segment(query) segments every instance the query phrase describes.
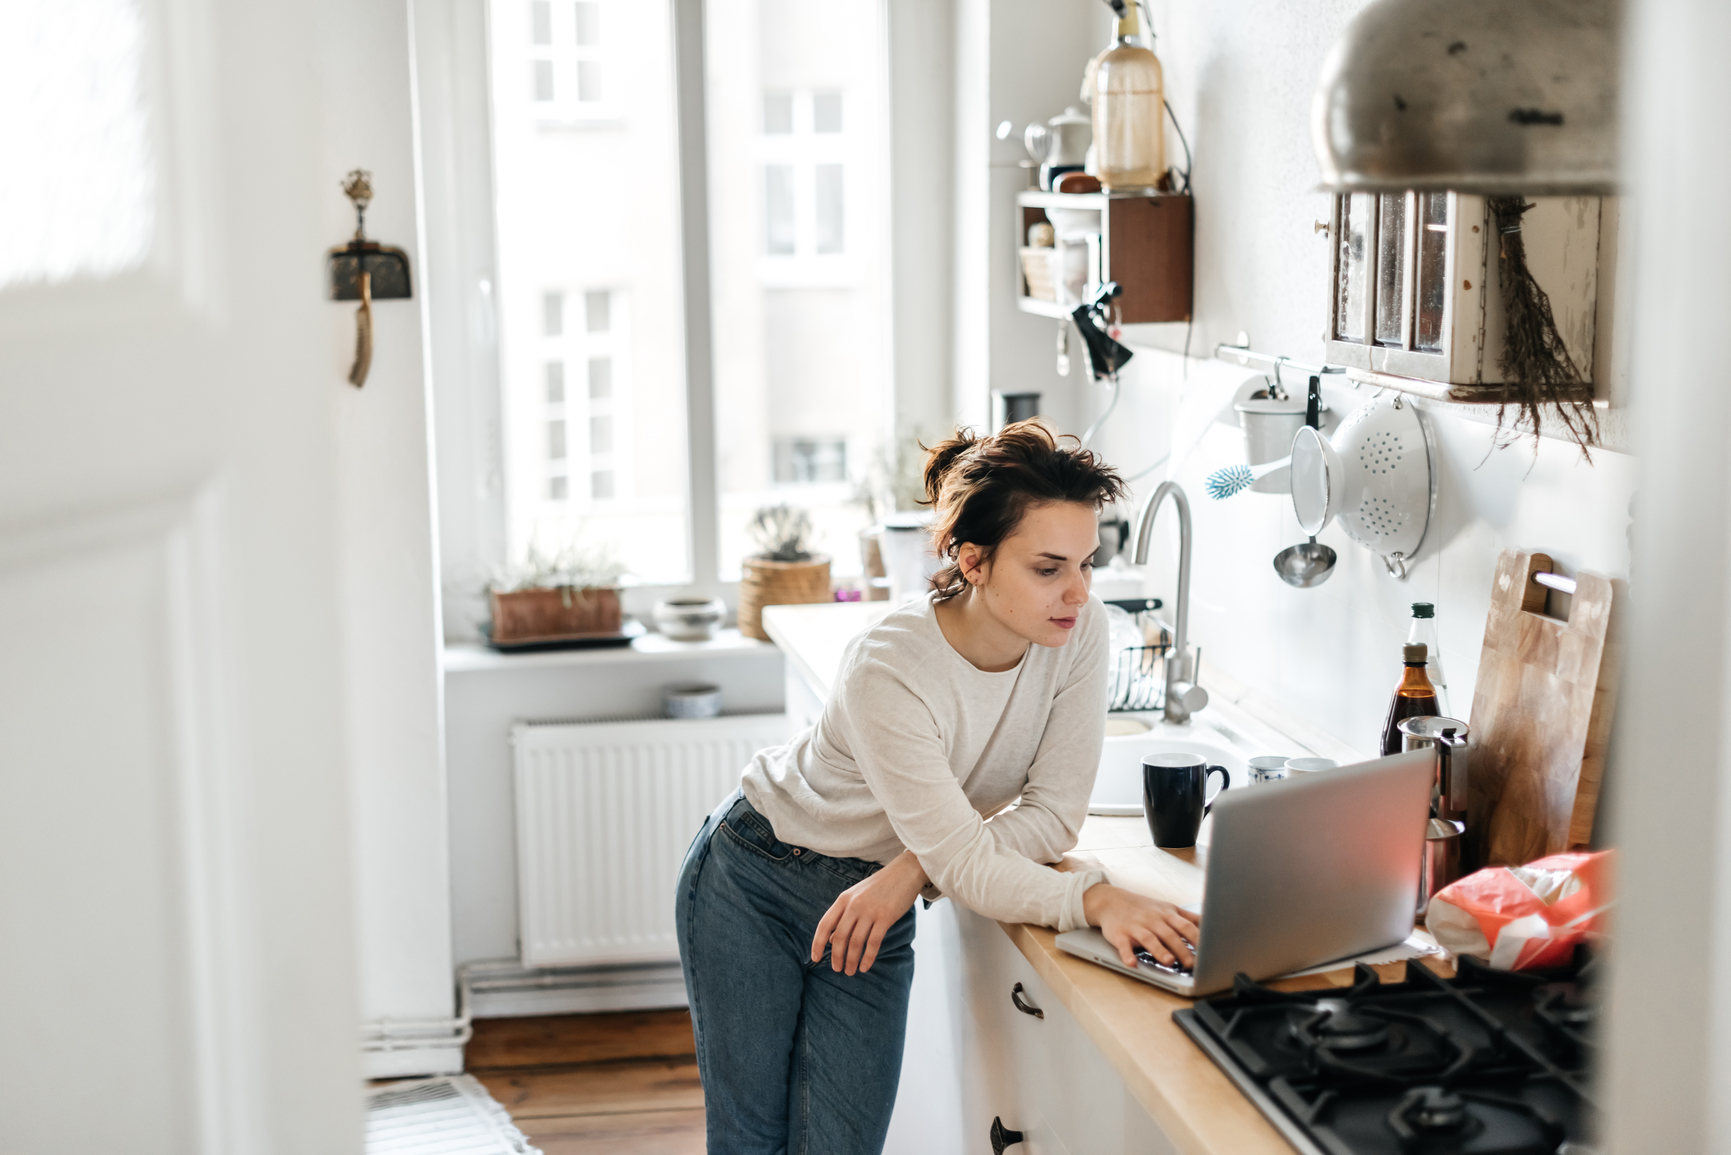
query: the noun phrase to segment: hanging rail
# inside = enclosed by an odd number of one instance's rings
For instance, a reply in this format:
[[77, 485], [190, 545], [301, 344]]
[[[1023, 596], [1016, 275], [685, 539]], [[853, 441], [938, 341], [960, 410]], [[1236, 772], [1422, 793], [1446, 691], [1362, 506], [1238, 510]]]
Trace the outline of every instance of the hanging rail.
[[1286, 357], [1257, 352], [1245, 346], [1222, 343], [1215, 347], [1214, 356], [1218, 359], [1245, 365], [1254, 362], [1272, 367], [1277, 375], [1282, 367], [1288, 367], [1307, 375], [1340, 374], [1346, 372], [1343, 366], [1311, 365]]

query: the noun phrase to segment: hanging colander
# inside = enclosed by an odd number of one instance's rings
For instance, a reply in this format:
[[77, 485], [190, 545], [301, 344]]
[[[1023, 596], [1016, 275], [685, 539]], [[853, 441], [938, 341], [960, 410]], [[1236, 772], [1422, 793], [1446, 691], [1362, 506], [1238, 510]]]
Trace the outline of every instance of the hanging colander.
[[1395, 392], [1371, 401], [1348, 415], [1329, 439], [1310, 427], [1301, 428], [1294, 439], [1291, 466], [1293, 507], [1301, 528], [1312, 537], [1337, 518], [1350, 539], [1382, 557], [1390, 573], [1404, 578], [1406, 563], [1415, 556], [1425, 536], [1434, 502], [1434, 473], [1429, 445], [1420, 415], [1410, 400]]

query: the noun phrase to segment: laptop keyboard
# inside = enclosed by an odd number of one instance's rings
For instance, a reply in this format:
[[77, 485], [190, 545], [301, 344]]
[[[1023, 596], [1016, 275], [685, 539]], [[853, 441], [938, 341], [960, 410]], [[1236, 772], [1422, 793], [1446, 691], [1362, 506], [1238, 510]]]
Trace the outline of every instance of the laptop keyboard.
[[1182, 964], [1170, 965], [1162, 963], [1156, 959], [1153, 955], [1145, 950], [1138, 948], [1135, 952], [1135, 957], [1140, 965], [1164, 974], [1186, 977], [1193, 977], [1193, 968]]

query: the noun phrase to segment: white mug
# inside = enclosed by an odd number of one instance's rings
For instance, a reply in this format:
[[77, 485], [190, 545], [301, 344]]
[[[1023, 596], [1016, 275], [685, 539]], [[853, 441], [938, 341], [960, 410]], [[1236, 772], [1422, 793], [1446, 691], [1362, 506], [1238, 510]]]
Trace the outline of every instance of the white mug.
[[1251, 783], [1258, 784], [1285, 779], [1291, 775], [1292, 771], [1288, 765], [1289, 759], [1285, 756], [1270, 755], [1253, 757], [1248, 761]]
[[1296, 773], [1321, 771], [1338, 767], [1340, 763], [1336, 760], [1316, 757], [1290, 758], [1286, 764], [1289, 769]]

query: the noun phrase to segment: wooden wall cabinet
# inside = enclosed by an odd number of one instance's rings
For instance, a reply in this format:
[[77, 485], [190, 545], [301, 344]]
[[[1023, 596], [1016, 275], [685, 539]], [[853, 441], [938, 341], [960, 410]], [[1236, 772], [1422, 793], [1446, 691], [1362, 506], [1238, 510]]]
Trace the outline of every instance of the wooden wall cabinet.
[[[1031, 289], [1026, 260], [1016, 262], [1018, 308], [1025, 312], [1052, 317], [1067, 317], [1080, 302], [1076, 297], [1089, 295], [1102, 283], [1115, 280], [1124, 291], [1117, 301], [1119, 323], [1184, 322], [1191, 318], [1193, 275], [1193, 198], [1186, 194], [1070, 194], [1028, 191], [1017, 194], [1020, 252], [1038, 260], [1040, 251], [1026, 249], [1029, 226], [1048, 219], [1058, 226], [1058, 214], [1067, 211], [1100, 213], [1100, 231], [1073, 246], [1086, 251], [1067, 253], [1062, 239], [1048, 258], [1056, 263], [1049, 273], [1052, 300]], [[1062, 273], [1066, 257], [1081, 274], [1067, 293]]]
[[[1335, 196], [1330, 225], [1331, 253], [1327, 362], [1347, 367], [1349, 375], [1384, 374], [1461, 387], [1449, 391], [1450, 398], [1470, 401], [1472, 387], [1499, 385], [1505, 380], [1498, 363], [1505, 343], [1497, 228], [1483, 197], [1447, 192], [1352, 195]], [[1558, 331], [1584, 381], [1593, 381], [1599, 245], [1600, 200], [1590, 197], [1540, 197], [1522, 219], [1522, 236], [1529, 270], [1549, 298]]]

